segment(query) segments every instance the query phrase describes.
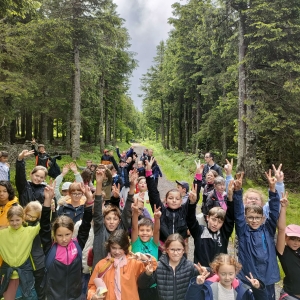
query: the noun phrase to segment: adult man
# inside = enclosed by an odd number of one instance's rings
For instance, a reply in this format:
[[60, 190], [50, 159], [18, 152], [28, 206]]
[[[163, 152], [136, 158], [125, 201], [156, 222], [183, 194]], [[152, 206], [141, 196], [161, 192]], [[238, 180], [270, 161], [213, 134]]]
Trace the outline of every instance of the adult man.
[[214, 162], [214, 154], [211, 152], [207, 152], [205, 155], [205, 161], [206, 163], [203, 170], [202, 175], [202, 186], [203, 188], [206, 184], [206, 175], [209, 170], [215, 170], [219, 175], [223, 177], [223, 174], [222, 169], [219, 165]]

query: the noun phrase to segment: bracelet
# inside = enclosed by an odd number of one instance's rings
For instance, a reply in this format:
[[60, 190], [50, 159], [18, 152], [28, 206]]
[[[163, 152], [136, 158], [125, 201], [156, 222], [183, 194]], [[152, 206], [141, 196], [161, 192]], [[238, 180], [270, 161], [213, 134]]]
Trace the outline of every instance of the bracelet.
[[90, 201], [92, 202], [87, 202], [84, 204], [89, 205], [94, 204], [94, 201]]

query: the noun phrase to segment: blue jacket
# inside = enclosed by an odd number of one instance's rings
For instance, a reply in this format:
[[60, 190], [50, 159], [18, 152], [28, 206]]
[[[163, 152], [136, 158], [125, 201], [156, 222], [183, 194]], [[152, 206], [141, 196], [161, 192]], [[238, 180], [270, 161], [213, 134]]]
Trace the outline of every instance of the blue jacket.
[[[218, 285], [217, 284], [219, 280], [218, 276], [214, 275], [206, 280], [203, 285], [196, 284], [196, 277], [192, 278], [189, 285], [186, 295], [185, 300], [217, 300]], [[250, 287], [244, 284], [240, 280], [236, 279], [233, 282], [233, 287], [235, 291], [235, 300], [253, 300], [255, 299], [251, 290]]]
[[270, 208], [269, 217], [258, 229], [252, 229], [246, 222], [242, 197], [242, 190], [233, 193], [235, 223], [236, 233], [238, 237], [238, 245], [239, 249], [238, 253], [239, 261], [243, 267], [238, 276], [239, 279], [244, 280], [245, 275], [249, 276], [250, 271], [254, 277], [261, 281], [266, 285], [270, 285], [279, 281], [280, 277], [276, 254], [274, 238], [276, 230], [277, 221], [279, 217], [280, 199], [277, 192], [274, 193], [269, 191], [269, 204]]

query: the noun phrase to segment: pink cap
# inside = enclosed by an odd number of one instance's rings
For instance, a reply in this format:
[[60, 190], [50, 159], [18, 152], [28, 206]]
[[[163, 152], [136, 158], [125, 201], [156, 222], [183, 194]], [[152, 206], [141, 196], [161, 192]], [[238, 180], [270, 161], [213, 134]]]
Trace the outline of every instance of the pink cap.
[[285, 232], [287, 236], [291, 236], [300, 237], [300, 226], [298, 225], [290, 224], [292, 225], [288, 225], [286, 228]]

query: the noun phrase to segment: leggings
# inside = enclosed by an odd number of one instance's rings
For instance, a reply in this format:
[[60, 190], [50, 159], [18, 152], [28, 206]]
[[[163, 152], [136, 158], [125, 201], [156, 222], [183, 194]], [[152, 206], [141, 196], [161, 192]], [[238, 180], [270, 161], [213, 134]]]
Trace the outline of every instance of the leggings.
[[280, 293], [280, 296], [279, 300], [299, 300], [300, 298], [295, 296], [292, 296], [287, 293], [282, 289]]
[[16, 296], [16, 294], [19, 284], [19, 279], [10, 279], [7, 289], [3, 294], [5, 300], [14, 300]]

